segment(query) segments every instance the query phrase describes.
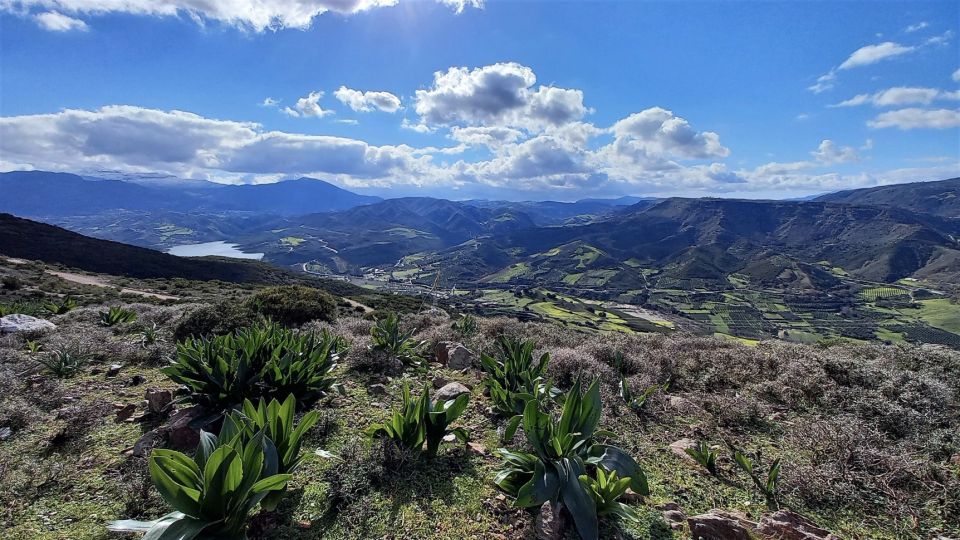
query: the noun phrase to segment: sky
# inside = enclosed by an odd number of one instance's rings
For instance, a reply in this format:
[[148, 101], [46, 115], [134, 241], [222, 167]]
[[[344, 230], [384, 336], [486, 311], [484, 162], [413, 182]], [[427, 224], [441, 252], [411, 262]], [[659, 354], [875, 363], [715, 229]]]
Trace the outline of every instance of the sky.
[[384, 196], [423, 195], [455, 199], [566, 200], [627, 195], [791, 198], [844, 189], [960, 176], [960, 2], [721, 2], [399, 0], [0, 0], [0, 170], [38, 169], [94, 174], [98, 171], [163, 174], [228, 183], [264, 183], [305, 176], [322, 179], [357, 192]]

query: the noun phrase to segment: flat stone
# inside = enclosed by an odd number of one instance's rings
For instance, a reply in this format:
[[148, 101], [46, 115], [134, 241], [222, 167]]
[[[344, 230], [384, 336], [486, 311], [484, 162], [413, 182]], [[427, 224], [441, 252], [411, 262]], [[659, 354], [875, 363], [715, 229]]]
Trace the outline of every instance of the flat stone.
[[454, 399], [461, 395], [470, 393], [470, 389], [458, 382], [452, 382], [447, 384], [437, 391], [434, 397], [437, 402], [443, 402]]
[[708, 540], [753, 540], [750, 531], [746, 528], [733, 516], [720, 512], [696, 515], [686, 519], [690, 530], [692, 538]]
[[669, 446], [670, 451], [676, 455], [686, 460], [693, 461], [693, 459], [690, 455], [686, 453], [686, 449], [693, 449], [697, 447], [697, 443], [691, 439], [687, 438], [683, 438], [671, 443]]
[[788, 510], [780, 510], [762, 518], [757, 527], [758, 533], [782, 540], [840, 540], [839, 537], [818, 526], [804, 516]]
[[10, 314], [0, 318], [0, 333], [35, 332], [44, 332], [56, 329], [56, 325], [44, 319], [22, 314]]
[[122, 422], [132, 417], [136, 410], [136, 405], [131, 403], [131, 404], [122, 405], [118, 404], [114, 405], [116, 412], [116, 416], [115, 419], [117, 423]]
[[121, 364], [112, 364], [108, 369], [106, 373], [106, 377], [113, 377], [117, 376], [124, 366]]

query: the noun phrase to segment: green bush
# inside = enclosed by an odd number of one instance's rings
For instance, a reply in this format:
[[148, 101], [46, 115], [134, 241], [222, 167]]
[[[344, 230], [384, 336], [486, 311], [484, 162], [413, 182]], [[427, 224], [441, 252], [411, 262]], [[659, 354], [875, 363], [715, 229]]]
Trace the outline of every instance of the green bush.
[[450, 428], [450, 424], [460, 416], [467, 407], [469, 397], [465, 394], [443, 403], [431, 403], [428, 382], [425, 386], [421, 395], [417, 400], [411, 397], [408, 385], [404, 385], [401, 395], [401, 404], [399, 409], [394, 411], [389, 421], [382, 424], [374, 424], [367, 429], [368, 436], [375, 438], [383, 438], [391, 441], [401, 448], [416, 453], [422, 452], [425, 442], [428, 456], [436, 455], [443, 438], [450, 434], [465, 442], [467, 438], [466, 432], [461, 428]]
[[[649, 494], [646, 476], [632, 457], [617, 447], [599, 443], [596, 438], [613, 434], [597, 431], [602, 406], [598, 379], [594, 381], [582, 397], [579, 379], [564, 398], [564, 406], [559, 420], [543, 410], [538, 400], [527, 400], [523, 416], [523, 429], [528, 442], [534, 453], [516, 452], [500, 448], [497, 452], [505, 461], [493, 480], [496, 485], [515, 498], [515, 505], [522, 507], [537, 507], [548, 501], [562, 501], [569, 511], [579, 534], [585, 540], [596, 540], [598, 536], [598, 507], [595, 495], [609, 496], [617, 491], [615, 486], [602, 487], [583, 481], [581, 477], [586, 476], [600, 482], [600, 470], [616, 474], [619, 479], [629, 479], [628, 486], [643, 497]], [[602, 509], [611, 510], [608, 506], [616, 501], [605, 501]], [[604, 475], [604, 483], [610, 479]], [[595, 488], [604, 492], [597, 494]]]
[[[85, 352], [79, 349], [73, 349], [63, 348], [51, 352], [44, 356], [39, 357], [37, 360], [45, 369], [49, 373], [59, 378], [69, 378], [75, 375], [89, 363], [91, 356]], [[39, 347], [34, 353], [39, 352]]]
[[555, 397], [560, 393], [544, 380], [550, 358], [549, 353], [544, 353], [535, 361], [533, 354], [534, 342], [501, 336], [497, 340], [498, 357], [481, 354], [481, 368], [486, 374], [483, 384], [488, 390], [495, 411], [499, 414], [514, 417], [508, 425], [508, 439], [516, 428], [528, 401], [534, 397], [545, 396]]
[[337, 312], [337, 303], [333, 296], [322, 290], [310, 287], [297, 285], [289, 285], [266, 288], [257, 292], [250, 298], [249, 303], [253, 310], [285, 326], [298, 326], [311, 321], [318, 320], [330, 322], [336, 320]]
[[406, 365], [419, 366], [423, 360], [420, 351], [425, 342], [417, 341], [412, 338], [413, 331], [401, 331], [400, 317], [395, 313], [391, 312], [385, 316], [376, 320], [376, 324], [372, 327], [371, 332], [373, 343], [370, 351], [383, 353], [399, 360]]
[[704, 441], [699, 441], [696, 447], [684, 449], [685, 453], [691, 457], [695, 461], [707, 470], [711, 475], [716, 475], [718, 471], [717, 466], [718, 451]]
[[214, 410], [224, 410], [242, 403], [245, 399], [278, 398], [294, 394], [300, 404], [307, 404], [339, 388], [332, 374], [345, 347], [344, 340], [325, 331], [319, 334], [301, 333], [271, 323], [239, 330], [233, 334], [184, 341], [177, 344], [177, 355], [171, 365], [161, 370], [174, 382], [186, 386], [189, 391], [188, 400]]
[[136, 320], [137, 314], [131, 310], [128, 310], [118, 306], [114, 306], [105, 311], [99, 313], [101, 325], [110, 327], [120, 324], [130, 323]]
[[238, 412], [233, 412], [225, 418], [219, 437], [203, 431], [195, 456], [191, 458], [179, 452], [163, 449], [154, 450], [149, 460], [150, 476], [157, 490], [174, 511], [152, 522], [128, 520], [110, 522], [108, 530], [120, 532], [146, 532], [144, 539], [154, 540], [169, 539], [190, 540], [198, 538], [224, 540], [245, 540], [249, 514], [272, 493], [282, 491], [292, 475], [279, 473], [278, 449], [263, 429], [255, 431], [249, 420]]
[[79, 306], [73, 298], [67, 296], [62, 302], [52, 301], [44, 304], [44, 309], [51, 314], [56, 315], [65, 314]]
[[181, 341], [191, 338], [209, 337], [229, 334], [256, 323], [259, 317], [250, 306], [243, 302], [225, 300], [213, 305], [204, 305], [190, 312], [179, 320], [173, 332], [174, 341]]

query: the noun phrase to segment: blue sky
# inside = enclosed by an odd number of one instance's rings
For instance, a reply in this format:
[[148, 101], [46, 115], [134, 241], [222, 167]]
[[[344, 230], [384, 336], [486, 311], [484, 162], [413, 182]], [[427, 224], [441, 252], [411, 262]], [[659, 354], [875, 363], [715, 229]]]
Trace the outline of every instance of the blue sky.
[[796, 2], [477, 2], [466, 0], [395, 2], [387, 0], [264, 0], [210, 8], [200, 0], [0, 0], [0, 169], [153, 172], [225, 182], [269, 182], [308, 174], [358, 191], [390, 196], [420, 194], [458, 198], [559, 199], [624, 195], [706, 195], [780, 198], [895, 182], [940, 179], [960, 175], [960, 3]]

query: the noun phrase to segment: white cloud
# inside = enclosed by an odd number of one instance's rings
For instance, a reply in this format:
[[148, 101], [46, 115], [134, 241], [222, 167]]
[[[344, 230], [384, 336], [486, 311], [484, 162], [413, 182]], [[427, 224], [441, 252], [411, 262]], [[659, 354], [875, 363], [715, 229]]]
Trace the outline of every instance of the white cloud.
[[882, 113], [872, 120], [866, 122], [869, 127], [877, 129], [895, 127], [901, 130], [922, 129], [946, 129], [960, 127], [960, 110], [942, 109], [934, 109], [906, 108]]
[[825, 74], [818, 77], [816, 83], [808, 87], [809, 90], [816, 94], [818, 94], [834, 88], [836, 80], [836, 74], [834, 69]]
[[383, 91], [359, 91], [342, 86], [333, 94], [337, 99], [348, 106], [353, 110], [359, 112], [370, 112], [374, 110], [378, 110], [392, 113], [398, 111], [401, 105], [401, 101], [398, 97], [391, 93]]
[[671, 111], [655, 107], [631, 115], [617, 122], [611, 129], [621, 147], [630, 154], [661, 157], [677, 157], [702, 159], [709, 158], [721, 158], [729, 155], [729, 150], [720, 144], [719, 135], [713, 132], [696, 132], [685, 119], [674, 115]]
[[274, 107], [278, 106], [281, 100], [275, 99], [271, 97], [266, 97], [260, 104], [260, 106], [267, 107]]
[[935, 100], [956, 100], [960, 98], [957, 92], [945, 91], [933, 88], [915, 87], [894, 87], [871, 94], [860, 94], [830, 107], [847, 107], [863, 105], [868, 103], [878, 107], [917, 104], [928, 105]]
[[852, 68], [874, 64], [883, 60], [905, 54], [916, 50], [916, 47], [910, 46], [906, 46], [893, 42], [885, 42], [880, 44], [864, 46], [853, 53], [837, 68], [841, 70], [847, 70]]
[[453, 140], [472, 146], [484, 146], [492, 148], [497, 148], [506, 144], [515, 143], [523, 137], [523, 132], [512, 128], [492, 126], [490, 127], [460, 127], [456, 126], [451, 129], [450, 136]]
[[[824, 139], [820, 144], [817, 149], [811, 152], [811, 154], [817, 162], [824, 164], [835, 164], [859, 161], [860, 157], [856, 149], [849, 146], [837, 146], [832, 140]], [[872, 148], [872, 140], [869, 144]]]
[[34, 17], [38, 25], [47, 30], [51, 31], [64, 32], [76, 30], [81, 31], [85, 31], [89, 28], [84, 21], [64, 15], [56, 11], [49, 11], [36, 14]]
[[471, 70], [465, 67], [453, 67], [444, 72], [435, 72], [433, 85], [429, 88], [416, 91], [415, 109], [424, 125], [498, 125], [537, 130], [578, 120], [590, 111], [583, 104], [582, 91], [543, 86], [533, 90], [536, 77], [531, 68], [511, 62], [484, 66]]
[[952, 80], [956, 82], [960, 82], [960, 68], [958, 68], [951, 76]]
[[904, 29], [904, 32], [909, 33], [915, 32], [923, 29], [928, 27], [930, 25], [926, 21], [922, 21], [915, 24], [911, 24]]
[[292, 116], [314, 117], [321, 118], [325, 116], [334, 114], [334, 111], [323, 109], [319, 104], [319, 100], [324, 96], [324, 92], [320, 91], [311, 92], [306, 96], [298, 99], [295, 105], [295, 111], [288, 107], [284, 109], [284, 112]]
[[180, 176], [235, 179], [253, 175], [291, 174], [313, 174], [356, 179], [369, 179], [387, 182], [411, 182], [422, 176], [430, 161], [429, 157], [413, 157], [413, 149], [405, 146], [373, 146], [356, 139], [266, 131], [257, 123], [216, 120], [181, 111], [164, 111], [128, 106], [108, 106], [94, 111], [66, 110], [57, 113], [0, 118], [0, 152], [8, 162], [29, 164], [38, 169], [78, 171], [107, 168], [119, 170], [163, 172]]
[[[327, 12], [350, 14], [396, 5], [399, 0], [236, 0], [228, 1], [192, 0], [2, 0], [0, 4], [0, 10], [18, 14], [36, 9], [85, 16], [118, 13], [146, 16], [157, 16], [170, 17], [186, 15], [202, 24], [205, 21], [215, 21], [228, 25], [258, 32], [288, 28], [309, 29], [315, 18]], [[481, 0], [436, 0], [452, 7], [459, 13], [469, 6], [482, 7]]]
[[954, 32], [951, 30], [949, 30], [940, 35], [929, 38], [924, 42], [925, 45], [938, 46], [944, 46], [949, 44], [950, 40], [954, 37]]

